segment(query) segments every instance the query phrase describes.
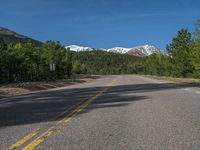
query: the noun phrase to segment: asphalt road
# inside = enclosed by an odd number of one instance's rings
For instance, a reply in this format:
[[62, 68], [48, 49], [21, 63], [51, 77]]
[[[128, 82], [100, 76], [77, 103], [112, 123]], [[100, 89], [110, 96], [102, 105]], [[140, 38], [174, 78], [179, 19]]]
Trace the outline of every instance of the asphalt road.
[[4, 150], [9, 149], [18, 149], [29, 150], [33, 149], [46, 150], [139, 150], [200, 150], [200, 89], [196, 87], [191, 87], [183, 86], [147, 78], [131, 75], [125, 75], [121, 76], [105, 76], [99, 79], [85, 83], [27, 95], [10, 98], [0, 99], [0, 149]]

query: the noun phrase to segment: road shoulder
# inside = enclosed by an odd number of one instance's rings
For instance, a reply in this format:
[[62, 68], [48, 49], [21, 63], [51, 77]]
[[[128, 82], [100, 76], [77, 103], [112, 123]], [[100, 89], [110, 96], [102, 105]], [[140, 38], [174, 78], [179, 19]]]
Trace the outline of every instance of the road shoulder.
[[8, 98], [16, 96], [21, 96], [29, 94], [41, 92], [45, 91], [54, 90], [61, 88], [64, 88], [73, 85], [80, 84], [88, 82], [90, 82], [96, 79], [101, 78], [100, 76], [92, 76], [90, 77], [81, 79], [73, 80], [63, 80], [59, 81], [43, 82], [28, 82], [24, 83], [12, 84], [8, 85], [0, 86], [0, 99]]

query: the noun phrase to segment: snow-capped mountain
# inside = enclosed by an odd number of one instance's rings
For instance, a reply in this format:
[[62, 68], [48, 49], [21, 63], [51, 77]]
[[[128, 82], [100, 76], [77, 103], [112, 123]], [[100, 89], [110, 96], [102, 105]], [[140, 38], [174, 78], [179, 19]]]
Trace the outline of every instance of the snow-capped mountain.
[[105, 51], [110, 52], [111, 52], [124, 54], [131, 50], [131, 48], [115, 47], [114, 48], [110, 48]]
[[71, 45], [64, 47], [67, 49], [68, 48], [72, 51], [80, 52], [81, 51], [91, 51], [95, 49], [88, 47], [84, 47], [76, 45]]
[[155, 53], [157, 54], [162, 52], [161, 51], [160, 49], [155, 47], [156, 46], [150, 45], [144, 45], [142, 46], [138, 46], [134, 48], [133, 47], [130, 51], [126, 52], [131, 55], [138, 56], [148, 56]]
[[148, 56], [155, 53], [161, 53], [161, 50], [152, 45], [147, 45], [139, 46], [131, 48], [117, 47], [106, 49], [99, 48], [83, 47], [75, 45], [69, 45], [71, 46], [66, 46], [66, 48], [68, 48], [72, 51], [80, 52], [81, 51], [88, 51], [97, 50], [101, 50], [109, 52], [125, 54], [129, 54], [135, 56]]

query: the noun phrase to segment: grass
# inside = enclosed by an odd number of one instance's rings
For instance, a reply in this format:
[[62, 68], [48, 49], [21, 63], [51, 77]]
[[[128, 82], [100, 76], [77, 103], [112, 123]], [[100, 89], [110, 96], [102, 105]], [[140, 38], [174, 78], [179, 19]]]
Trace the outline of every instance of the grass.
[[200, 87], [200, 79], [190, 78], [178, 78], [163, 76], [159, 76], [149, 75], [145, 75], [143, 76], [147, 77], [160, 80], [165, 80], [174, 82], [179, 83], [186, 84], [195, 85], [199, 85]]

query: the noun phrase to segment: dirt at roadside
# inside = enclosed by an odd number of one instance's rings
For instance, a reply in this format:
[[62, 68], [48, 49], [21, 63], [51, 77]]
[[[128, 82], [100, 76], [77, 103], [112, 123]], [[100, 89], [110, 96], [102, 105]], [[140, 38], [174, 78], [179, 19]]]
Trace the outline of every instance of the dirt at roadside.
[[40, 91], [55, 88], [59, 87], [63, 87], [72, 85], [80, 83], [88, 82], [95, 79], [99, 78], [99, 76], [97, 77], [93, 77], [81, 79], [73, 81], [67, 80], [63, 81], [47, 82], [32, 82], [13, 84], [9, 85], [5, 85], [1, 87], [0, 88], [0, 98], [4, 98], [7, 97], [20, 95], [27, 94], [31, 92]]

